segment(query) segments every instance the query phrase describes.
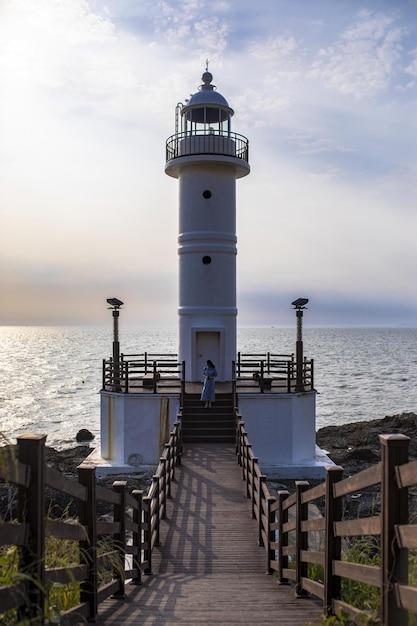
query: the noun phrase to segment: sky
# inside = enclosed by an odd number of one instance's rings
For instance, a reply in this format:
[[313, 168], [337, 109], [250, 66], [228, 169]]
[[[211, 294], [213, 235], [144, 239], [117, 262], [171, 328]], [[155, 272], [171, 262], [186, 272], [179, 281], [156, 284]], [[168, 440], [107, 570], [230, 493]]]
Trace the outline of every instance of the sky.
[[251, 175], [237, 181], [238, 291], [239, 326], [288, 325], [293, 323], [292, 301], [300, 296], [310, 299], [304, 323], [320, 326], [380, 325], [417, 326], [417, 191], [417, 0], [35, 0], [0, 0], [0, 325], [101, 324], [112, 323], [105, 299], [113, 296], [125, 301], [120, 323], [143, 326], [173, 326], [177, 325], [178, 237], [178, 181], [164, 174], [166, 139], [174, 133], [175, 106], [197, 91], [208, 58], [214, 84], [235, 111], [232, 130], [249, 138]]

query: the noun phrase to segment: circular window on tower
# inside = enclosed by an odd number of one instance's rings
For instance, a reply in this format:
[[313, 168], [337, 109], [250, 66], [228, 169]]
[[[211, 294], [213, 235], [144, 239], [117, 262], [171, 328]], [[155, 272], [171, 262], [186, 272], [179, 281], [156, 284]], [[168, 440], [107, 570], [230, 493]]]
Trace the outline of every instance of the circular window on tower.
[[213, 193], [209, 190], [207, 189], [205, 190], [204, 190], [202, 194], [205, 199], [207, 199], [211, 198], [212, 194]]
[[211, 263], [212, 260], [210, 256], [207, 255], [202, 258], [202, 260], [203, 264], [207, 265]]

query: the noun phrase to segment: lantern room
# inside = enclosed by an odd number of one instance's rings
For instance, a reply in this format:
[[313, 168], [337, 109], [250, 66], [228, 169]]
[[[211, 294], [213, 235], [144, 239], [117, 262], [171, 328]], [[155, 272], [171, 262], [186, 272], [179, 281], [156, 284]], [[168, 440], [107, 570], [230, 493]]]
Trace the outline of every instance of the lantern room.
[[205, 71], [202, 76], [202, 84], [199, 89], [181, 109], [181, 132], [188, 134], [192, 134], [203, 131], [210, 133], [228, 134], [231, 130], [231, 118], [235, 112], [229, 106], [226, 100], [216, 89], [212, 83], [213, 77], [210, 72]]

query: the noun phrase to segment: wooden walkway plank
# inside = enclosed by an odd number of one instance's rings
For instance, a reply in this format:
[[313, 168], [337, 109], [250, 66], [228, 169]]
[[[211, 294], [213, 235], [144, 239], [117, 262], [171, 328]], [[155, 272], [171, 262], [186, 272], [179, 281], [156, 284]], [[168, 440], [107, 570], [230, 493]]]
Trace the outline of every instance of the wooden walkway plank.
[[235, 454], [234, 447], [229, 444], [188, 444], [177, 472], [177, 482], [173, 486], [173, 499], [167, 502], [167, 519], [161, 523], [161, 546], [155, 549], [153, 556], [154, 575], [144, 577], [142, 586], [127, 585], [125, 600], [106, 600], [99, 608], [97, 623], [112, 626], [130, 625], [163, 626], [181, 624], [209, 626], [213, 625], [302, 626], [308, 622], [315, 623], [322, 610], [319, 604], [311, 599], [296, 599], [293, 586], [278, 586], [276, 577], [266, 574], [265, 550], [257, 545], [257, 522], [250, 517], [250, 503], [245, 494], [245, 488]]

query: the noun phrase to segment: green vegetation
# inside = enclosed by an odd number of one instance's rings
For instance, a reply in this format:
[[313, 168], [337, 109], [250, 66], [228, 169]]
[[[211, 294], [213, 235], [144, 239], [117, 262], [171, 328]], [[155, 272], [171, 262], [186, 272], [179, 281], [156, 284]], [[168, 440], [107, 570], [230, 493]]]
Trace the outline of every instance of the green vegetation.
[[[341, 592], [341, 599], [351, 605], [365, 611], [367, 615], [378, 615], [380, 608], [380, 591], [376, 587], [348, 579], [342, 579]], [[373, 537], [361, 537], [352, 542], [347, 545], [342, 547], [342, 560], [364, 565], [380, 567], [381, 565], [379, 538]]]
[[[49, 619], [51, 624], [58, 623], [60, 615], [66, 611], [80, 604], [80, 583], [73, 580], [66, 584], [50, 583], [46, 589], [46, 601], [45, 614]], [[68, 568], [83, 561], [77, 541], [57, 539], [51, 535], [46, 538], [45, 555], [45, 568]], [[10, 585], [28, 580], [27, 574], [19, 570], [18, 548], [14, 546], [2, 546], [0, 550], [0, 585]], [[103, 537], [98, 544], [98, 555], [103, 557], [98, 572], [98, 583], [99, 587], [111, 581], [114, 571], [120, 571], [120, 565], [115, 552], [115, 543], [111, 538]], [[0, 613], [0, 625], [5, 626], [25, 626], [30, 622], [18, 620], [18, 613], [15, 608], [4, 613]], [[66, 517], [61, 520], [70, 523], [78, 523]]]

